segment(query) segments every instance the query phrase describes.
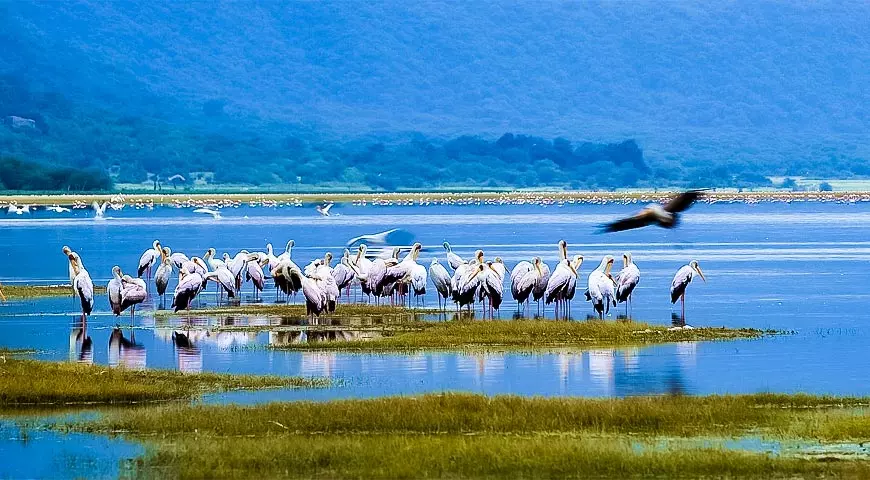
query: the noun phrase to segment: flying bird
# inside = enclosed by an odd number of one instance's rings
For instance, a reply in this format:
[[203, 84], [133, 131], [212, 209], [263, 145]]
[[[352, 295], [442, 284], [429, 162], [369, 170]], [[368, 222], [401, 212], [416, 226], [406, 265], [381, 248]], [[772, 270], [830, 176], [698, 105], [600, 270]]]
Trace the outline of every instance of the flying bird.
[[95, 213], [95, 220], [105, 220], [105, 212], [108, 205], [108, 201], [104, 201], [101, 205], [95, 200], [92, 204], [92, 208], [94, 209]]
[[46, 210], [52, 211], [58, 213], [70, 212], [71, 211], [69, 208], [60, 206], [58, 205], [54, 205], [52, 206], [46, 207]]
[[322, 216], [329, 217], [330, 215], [329, 210], [333, 207], [334, 203], [327, 203], [329, 204], [322, 205], [318, 205], [316, 208], [317, 212], [321, 214]]
[[221, 218], [220, 210], [216, 210], [207, 208], [198, 208], [193, 210], [193, 213], [201, 213], [210, 215], [214, 218], [213, 219], [217, 220]]
[[675, 197], [663, 206], [661, 204], [655, 203], [649, 205], [633, 216], [621, 219], [602, 226], [601, 232], [610, 233], [638, 228], [650, 225], [656, 225], [665, 228], [674, 228], [679, 223], [679, 214], [692, 206], [696, 200], [702, 197], [704, 190], [689, 190]]

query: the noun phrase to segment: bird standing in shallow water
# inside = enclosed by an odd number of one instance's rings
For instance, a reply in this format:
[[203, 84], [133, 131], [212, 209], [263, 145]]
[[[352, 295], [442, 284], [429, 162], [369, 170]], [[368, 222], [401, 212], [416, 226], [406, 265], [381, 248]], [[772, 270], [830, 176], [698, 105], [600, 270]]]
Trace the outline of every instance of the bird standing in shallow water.
[[611, 305], [616, 305], [614, 288], [614, 281], [611, 275], [611, 271], [614, 260], [612, 255], [606, 255], [602, 260], [600, 264], [588, 277], [588, 286], [586, 294], [587, 300], [591, 301], [594, 309], [598, 314], [601, 320], [605, 314], [609, 313], [609, 309]]
[[679, 299], [681, 302], [681, 314], [683, 321], [685, 318], [685, 292], [687, 287], [696, 273], [700, 276], [706, 284], [706, 279], [701, 269], [697, 260], [692, 260], [689, 264], [685, 265], [678, 270], [673, 279], [670, 291], [672, 305]]
[[628, 316], [629, 306], [631, 304], [632, 294], [640, 279], [640, 271], [633, 261], [631, 253], [627, 252], [623, 254], [624, 268], [616, 275], [616, 299], [617, 303], [626, 302], [626, 316]]
[[451, 296], [451, 278], [447, 271], [439, 262], [437, 258], [433, 258], [429, 268], [429, 276], [432, 280], [435, 286], [439, 302], [439, 309], [442, 306], [441, 301], [443, 296], [445, 310], [447, 301]]

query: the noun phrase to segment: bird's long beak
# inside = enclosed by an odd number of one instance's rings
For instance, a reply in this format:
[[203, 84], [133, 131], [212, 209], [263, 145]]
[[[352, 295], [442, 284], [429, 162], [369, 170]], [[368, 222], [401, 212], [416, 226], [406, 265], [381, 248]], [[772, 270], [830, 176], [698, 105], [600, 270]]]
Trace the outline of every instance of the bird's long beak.
[[628, 264], [628, 257], [625, 255], [623, 255], [623, 268], [627, 268]]
[[608, 277], [611, 277], [611, 272], [614, 260], [612, 259], [608, 261], [605, 270], [605, 272]]
[[697, 265], [696, 269], [698, 273], [704, 282], [706, 283], [706, 279], [699, 265], [698, 267]]

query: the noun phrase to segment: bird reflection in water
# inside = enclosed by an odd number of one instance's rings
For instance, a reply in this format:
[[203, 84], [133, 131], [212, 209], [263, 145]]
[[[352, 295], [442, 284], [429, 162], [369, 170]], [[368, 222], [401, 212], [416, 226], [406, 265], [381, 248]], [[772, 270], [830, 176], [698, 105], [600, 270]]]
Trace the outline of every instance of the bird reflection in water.
[[172, 336], [177, 362], [178, 369], [183, 372], [188, 373], [202, 373], [202, 352], [191, 340], [189, 336], [183, 332], [175, 331]]
[[109, 339], [108, 358], [108, 362], [110, 366], [115, 367], [121, 366], [128, 369], [137, 370], [143, 370], [146, 366], [146, 351], [143, 345], [135, 343], [135, 335], [131, 328], [130, 339], [125, 338], [123, 332], [120, 328], [115, 327], [112, 332]]
[[87, 333], [87, 326], [86, 319], [80, 316], [75, 318], [73, 322], [73, 326], [70, 332], [69, 343], [69, 360], [87, 364], [93, 364], [94, 358], [92, 342], [91, 338]]
[[361, 331], [349, 329], [331, 329], [327, 330], [305, 330], [283, 331], [273, 331], [269, 332], [269, 344], [274, 346], [295, 345], [314, 343], [356, 341], [377, 339], [382, 337], [381, 332], [371, 331]]

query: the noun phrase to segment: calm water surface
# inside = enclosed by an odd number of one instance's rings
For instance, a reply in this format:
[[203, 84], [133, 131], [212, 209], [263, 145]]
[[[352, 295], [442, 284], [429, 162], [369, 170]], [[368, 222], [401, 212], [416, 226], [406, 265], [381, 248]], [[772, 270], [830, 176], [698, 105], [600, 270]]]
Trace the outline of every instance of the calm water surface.
[[[337, 204], [334, 217], [322, 218], [311, 208], [225, 208], [221, 221], [193, 214], [190, 209], [163, 208], [111, 211], [107, 221], [95, 222], [87, 211], [0, 217], [0, 282], [55, 283], [67, 282], [67, 264], [59, 249], [66, 243], [79, 252], [96, 283], [106, 284], [113, 264], [133, 272], [139, 257], [155, 237], [174, 250], [200, 256], [209, 246], [233, 254], [241, 249], [260, 250], [270, 241], [279, 251], [289, 238], [295, 239], [294, 260], [301, 265], [329, 250], [339, 257], [348, 238], [398, 227], [406, 228], [426, 247], [419, 261], [427, 266], [433, 255], [445, 263], [441, 243], [449, 240], [458, 254], [468, 257], [477, 248], [503, 258], [509, 269], [517, 262], [538, 255], [553, 266], [557, 258], [556, 241], [566, 239], [570, 255], [583, 254], [586, 259], [580, 274], [581, 285], [603, 255], [631, 251], [643, 274], [632, 308], [636, 319], [667, 326], [676, 310], [668, 300], [668, 287], [674, 271], [693, 258], [699, 260], [709, 280], [691, 284], [687, 298], [687, 320], [690, 325], [786, 329], [795, 333], [760, 340], [675, 344], [641, 348], [535, 353], [430, 353], [386, 355], [273, 351], [260, 346], [272, 343], [322, 340], [321, 336], [278, 333], [207, 333], [205, 325], [263, 323], [266, 318], [195, 318], [190, 322], [156, 319], [147, 313], [160, 300], [152, 300], [130, 329], [129, 319], [110, 316], [104, 295], [85, 330], [76, 320], [77, 305], [68, 297], [0, 304], [0, 346], [38, 348], [42, 358], [75, 360], [130, 367], [319, 376], [343, 380], [333, 387], [316, 391], [279, 391], [217, 395], [207, 400], [246, 402], [279, 399], [358, 397], [456, 390], [493, 394], [614, 396], [675, 393], [702, 394], [770, 391], [870, 395], [868, 320], [870, 204], [779, 203], [698, 205], [685, 216], [680, 230], [646, 229], [609, 235], [594, 234], [596, 225], [637, 209], [638, 205], [356, 207]], [[574, 320], [582, 321], [592, 310], [578, 298], [571, 309]], [[501, 318], [509, 320], [517, 306], [508, 300], [502, 307]], [[360, 333], [346, 330], [329, 337], [352, 338]], [[424, 301], [431, 306], [437, 302], [431, 294]], [[267, 302], [275, 294], [267, 288]]]

